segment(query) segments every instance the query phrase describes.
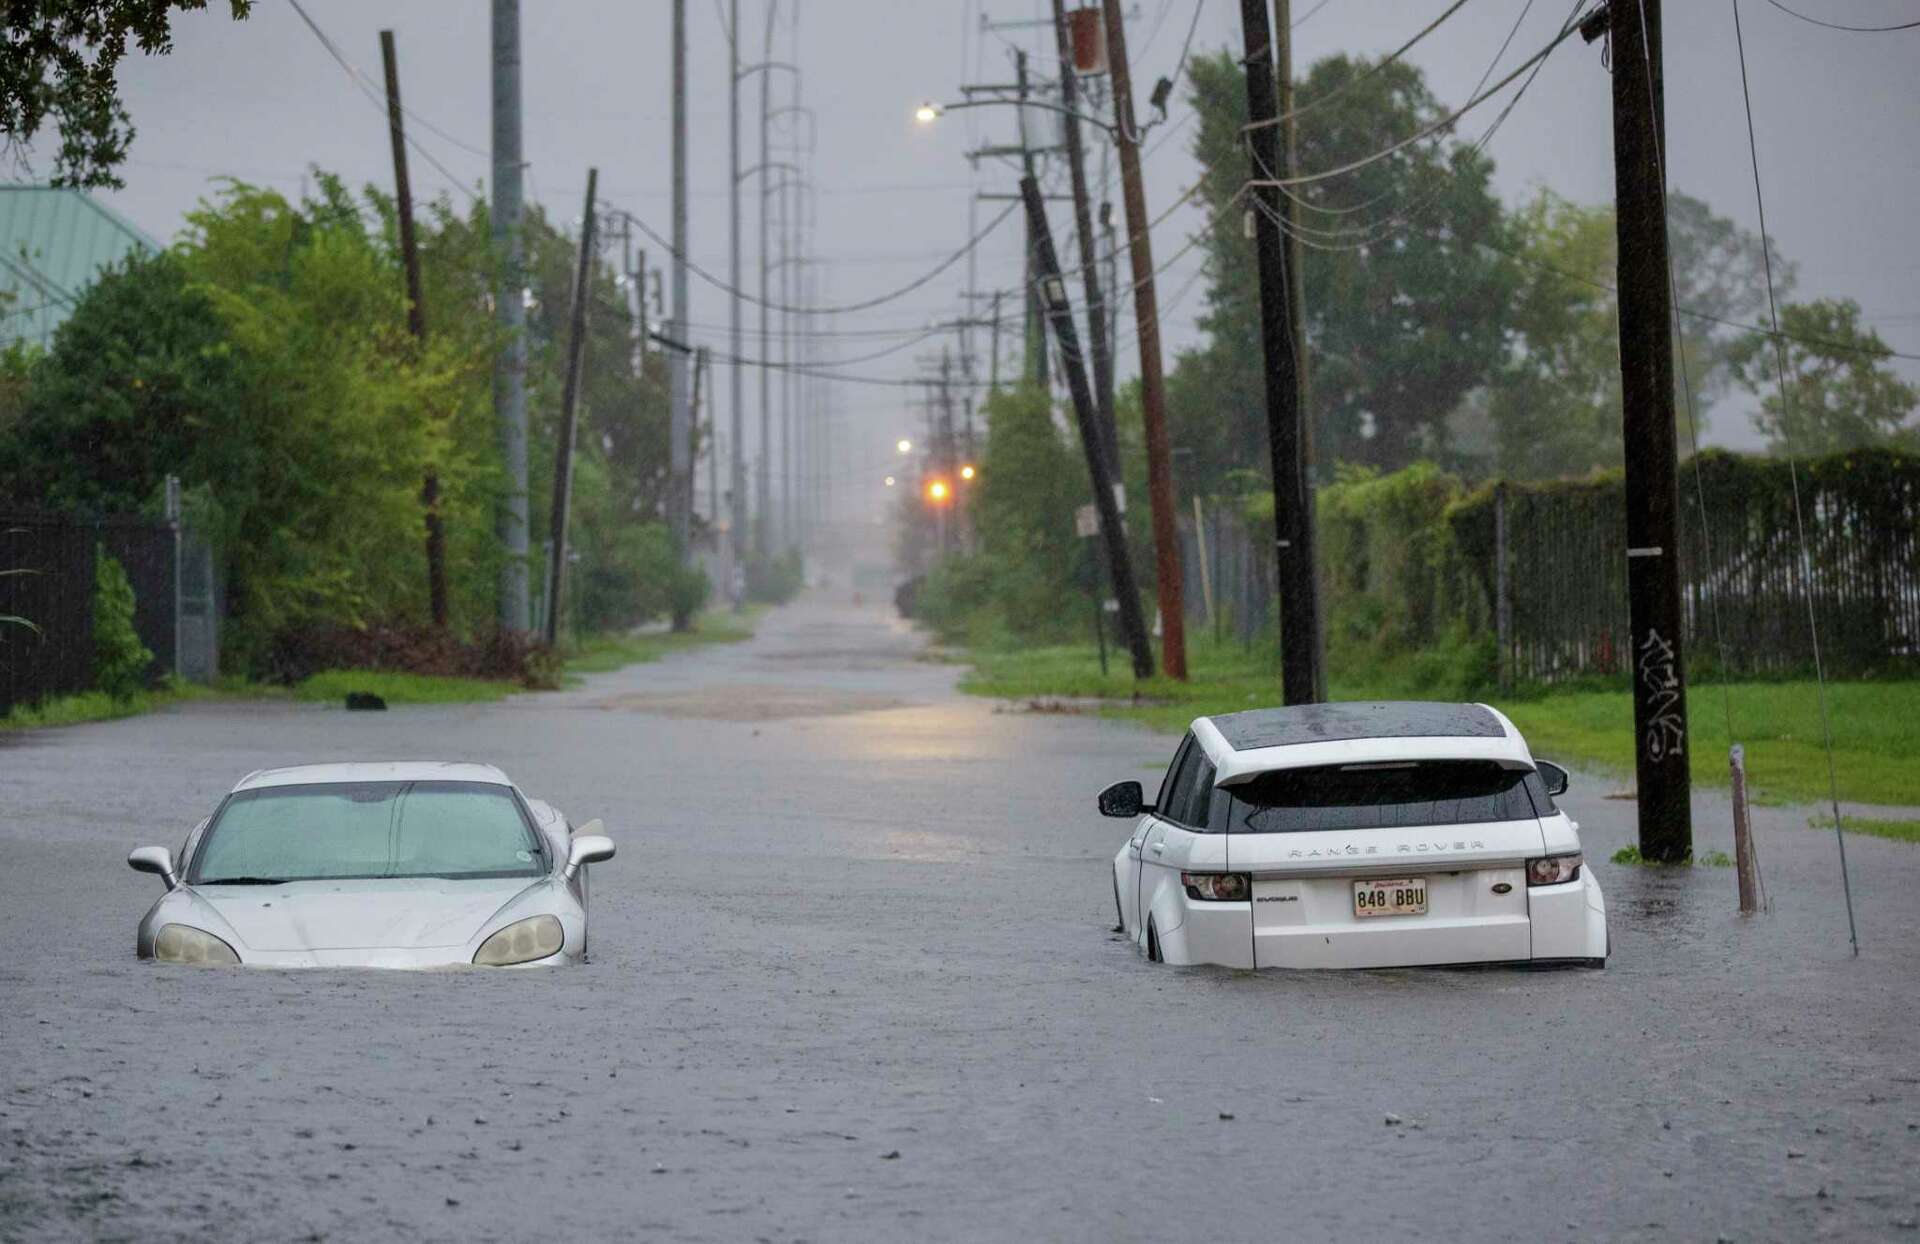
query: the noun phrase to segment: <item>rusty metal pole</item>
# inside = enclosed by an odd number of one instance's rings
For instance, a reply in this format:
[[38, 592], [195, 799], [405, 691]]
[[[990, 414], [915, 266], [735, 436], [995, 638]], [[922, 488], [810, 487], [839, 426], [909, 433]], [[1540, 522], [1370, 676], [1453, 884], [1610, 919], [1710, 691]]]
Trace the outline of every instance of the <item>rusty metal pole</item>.
[[1103, 0], [1114, 105], [1114, 144], [1118, 151], [1131, 258], [1141, 378], [1143, 419], [1150, 504], [1156, 559], [1156, 575], [1162, 627], [1162, 668], [1168, 677], [1184, 681], [1188, 677], [1185, 646], [1183, 576], [1165, 411], [1166, 401], [1152, 255], [1126, 47], [1121, 0]]

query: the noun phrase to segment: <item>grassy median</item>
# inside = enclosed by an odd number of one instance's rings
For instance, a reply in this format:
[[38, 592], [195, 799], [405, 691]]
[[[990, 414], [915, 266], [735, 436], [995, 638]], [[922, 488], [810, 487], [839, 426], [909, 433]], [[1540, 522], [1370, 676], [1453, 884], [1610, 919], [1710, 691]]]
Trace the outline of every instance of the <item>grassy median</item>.
[[[1278, 679], [1270, 654], [1202, 635], [1189, 647], [1190, 681], [1180, 684], [1159, 676], [1136, 683], [1123, 650], [1109, 650], [1109, 672], [1102, 676], [1094, 646], [967, 650], [956, 654], [974, 667], [960, 684], [968, 693], [1034, 702], [1132, 720], [1169, 733], [1183, 730], [1194, 717], [1278, 703]], [[1728, 709], [1735, 739], [1744, 744], [1754, 798], [1775, 803], [1818, 803], [1828, 798], [1827, 772], [1815, 683], [1806, 681], [1720, 683], [1711, 679], [1689, 687], [1693, 780], [1702, 787], [1727, 787]], [[1920, 799], [1920, 681], [1830, 682], [1828, 700], [1834, 740], [1834, 765], [1842, 800], [1912, 808]], [[1633, 750], [1631, 697], [1626, 687], [1584, 687], [1481, 697], [1509, 714], [1536, 753], [1631, 781]], [[1330, 691], [1335, 699], [1452, 699], [1413, 669], [1382, 664], [1364, 671], [1333, 670]]]

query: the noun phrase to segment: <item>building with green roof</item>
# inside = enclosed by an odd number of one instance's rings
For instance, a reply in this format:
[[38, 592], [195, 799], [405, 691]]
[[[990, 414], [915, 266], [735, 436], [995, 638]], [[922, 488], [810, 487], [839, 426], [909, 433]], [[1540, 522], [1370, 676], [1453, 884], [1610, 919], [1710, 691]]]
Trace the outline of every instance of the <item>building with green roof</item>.
[[131, 254], [154, 254], [162, 247], [123, 217], [80, 190], [37, 185], [0, 185], [0, 349], [24, 342], [46, 347], [85, 289], [104, 269], [123, 261]]

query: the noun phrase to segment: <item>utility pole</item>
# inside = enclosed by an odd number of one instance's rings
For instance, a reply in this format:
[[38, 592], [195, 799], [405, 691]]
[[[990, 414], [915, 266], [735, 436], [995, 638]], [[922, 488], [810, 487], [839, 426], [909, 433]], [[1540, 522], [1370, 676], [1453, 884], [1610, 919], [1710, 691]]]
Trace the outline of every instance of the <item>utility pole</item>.
[[1070, 173], [1075, 217], [1086, 296], [1086, 315], [1092, 354], [1092, 381], [1103, 439], [1102, 446], [1114, 476], [1121, 474], [1113, 402], [1111, 354], [1105, 309], [1098, 272], [1098, 262], [1079, 121], [1075, 114], [1077, 97], [1073, 50], [1063, 0], [1052, 0], [1060, 62], [1060, 83], [1066, 151]]
[[[1045, 388], [1049, 385], [1044, 323], [1036, 279], [1035, 238], [1030, 221], [1026, 241], [1025, 365], [1028, 376], [1038, 386]], [[1027, 54], [1023, 48], [1016, 51], [1016, 85], [1018, 131], [1023, 177], [1031, 181], [1035, 176], [1032, 142], [1027, 128], [1029, 85]]]
[[494, 359], [493, 400], [499, 442], [507, 480], [497, 525], [503, 553], [499, 587], [498, 624], [502, 631], [525, 632], [531, 627], [529, 590], [526, 374], [527, 363], [526, 310], [523, 294], [522, 176], [519, 0], [492, 0], [492, 174], [491, 235], [502, 273], [495, 291], [494, 316], [504, 340]]
[[1618, 306], [1622, 392], [1628, 580], [1640, 851], [1646, 859], [1675, 863], [1691, 857], [1690, 780], [1679, 580], [1678, 504], [1672, 342], [1672, 300], [1662, 156], [1665, 144], [1662, 69], [1661, 6], [1658, 0], [1609, 5], [1616, 187]]
[[1101, 440], [1093, 401], [1066, 291], [1037, 182], [1029, 176], [1021, 181], [1038, 282], [1059, 348], [1089, 470], [1094, 503], [1109, 561], [1112, 587], [1118, 600], [1121, 624], [1131, 650], [1134, 673], [1139, 680], [1153, 676], [1153, 654], [1130, 561], [1126, 533]]
[[[388, 115], [395, 174], [396, 206], [408, 304], [408, 329], [418, 345], [424, 346], [426, 336], [421, 275], [410, 189], [394, 35], [390, 29], [380, 31]], [[439, 504], [439, 482], [436, 469], [429, 463], [424, 475], [421, 497], [425, 515], [425, 545], [431, 618], [435, 627], [443, 629], [448, 625], [448, 596], [445, 557], [445, 532]]]
[[[726, 557], [722, 558], [723, 571], [729, 578], [723, 589], [733, 597], [733, 571], [739, 560], [740, 545], [746, 533], [746, 486], [743, 446], [744, 413], [742, 361], [741, 286], [740, 123], [739, 94], [741, 75], [739, 52], [739, 0], [730, 0], [728, 26], [730, 67], [729, 85], [730, 315], [730, 388], [731, 396], [729, 480], [730, 529]], [[743, 598], [731, 601], [736, 611], [744, 607]]]
[[1132, 267], [1142, 389], [1143, 424], [1162, 631], [1163, 668], [1169, 678], [1186, 680], [1183, 581], [1174, 491], [1165, 418], [1165, 393], [1152, 255], [1125, 38], [1122, 0], [1103, 0], [1114, 111], [1114, 143], [1118, 151]]
[[[759, 329], [757, 355], [764, 360], [770, 355], [769, 308], [768, 204], [771, 174], [769, 140], [771, 101], [770, 63], [772, 56], [777, 0], [766, 0], [765, 38], [760, 73], [760, 139], [758, 224], [759, 236]], [[764, 559], [771, 555], [772, 518], [770, 491], [772, 448], [772, 421], [769, 367], [759, 367], [760, 426], [756, 470], [755, 523], [755, 551]]]
[[562, 394], [560, 439], [557, 447], [551, 518], [552, 545], [544, 637], [550, 647], [557, 646], [564, 591], [573, 452], [576, 435], [576, 416], [592, 273], [597, 169], [589, 168], [579, 252], [572, 294], [567, 359]]
[[[686, 0], [673, 0], [672, 31], [672, 183], [671, 224], [674, 253], [672, 259], [672, 320], [666, 334], [680, 341], [686, 340], [689, 312], [687, 155], [688, 145]], [[682, 349], [669, 354], [670, 479], [668, 493], [668, 518], [677, 556], [684, 562], [688, 556], [692, 485], [692, 409], [689, 398], [690, 361]]]
[[[708, 462], [709, 508], [709, 523], [715, 534], [716, 552], [718, 548], [718, 528], [721, 517], [721, 497], [718, 478], [719, 446], [715, 429], [711, 427], [705, 438]], [[702, 389], [702, 377], [708, 367], [708, 349], [702, 345], [695, 353], [693, 364], [689, 413], [692, 427], [699, 428], [698, 422]]]
[[1264, 0], [1241, 0], [1256, 250], [1259, 283], [1270, 462], [1274, 503], [1276, 575], [1279, 599], [1283, 702], [1289, 705], [1314, 703], [1324, 699], [1324, 679], [1321, 673], [1313, 526], [1299, 383], [1300, 362], [1290, 279], [1279, 215], [1281, 167], [1276, 119], [1278, 106], [1272, 39]]

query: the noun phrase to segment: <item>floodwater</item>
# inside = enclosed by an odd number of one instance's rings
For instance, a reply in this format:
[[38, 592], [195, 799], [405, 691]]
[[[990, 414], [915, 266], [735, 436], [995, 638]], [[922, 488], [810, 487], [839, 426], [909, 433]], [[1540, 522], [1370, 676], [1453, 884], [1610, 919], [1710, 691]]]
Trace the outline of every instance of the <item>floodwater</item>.
[[[1087, 717], [1014, 713], [954, 693], [955, 669], [921, 660], [918, 640], [884, 613], [810, 601], [775, 613], [756, 640], [597, 677], [569, 693], [374, 714], [265, 702], [189, 704], [149, 717], [0, 740], [0, 1239], [523, 1239], [539, 1234], [684, 1240], [1550, 1238], [1792, 1239], [1903, 1236], [1920, 1217], [1920, 847], [1850, 838], [1864, 954], [1850, 958], [1831, 833], [1806, 830], [1804, 810], [1761, 810], [1760, 846], [1774, 913], [1741, 920], [1730, 869], [1623, 870], [1605, 857], [1632, 839], [1632, 806], [1583, 776], [1567, 800], [1614, 911], [1610, 969], [1258, 974], [1151, 966], [1115, 936], [1108, 862], [1127, 828], [1094, 814], [1093, 793], [1113, 779], [1155, 780], [1175, 740]], [[552, 972], [410, 974], [218, 971], [137, 963], [133, 927], [159, 885], [123, 864], [131, 846], [178, 843], [242, 773], [271, 764], [392, 756], [490, 760], [579, 820], [604, 817], [621, 855], [594, 871], [591, 964]], [[1700, 799], [1700, 849], [1730, 849], [1724, 805]]]

